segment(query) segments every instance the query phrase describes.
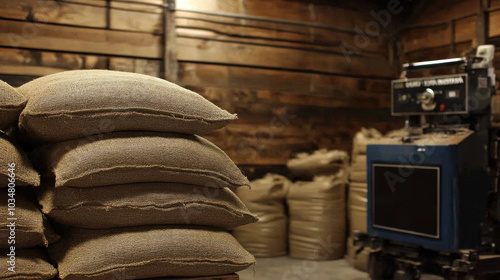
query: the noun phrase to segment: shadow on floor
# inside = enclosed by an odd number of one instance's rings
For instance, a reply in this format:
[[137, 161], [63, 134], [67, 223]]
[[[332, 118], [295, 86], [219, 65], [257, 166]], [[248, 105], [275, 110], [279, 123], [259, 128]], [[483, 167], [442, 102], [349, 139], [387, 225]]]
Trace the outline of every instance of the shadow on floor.
[[[286, 257], [280, 257], [278, 258], [258, 258], [256, 268], [250, 268], [238, 273], [240, 276], [240, 280], [368, 280], [370, 279], [366, 273], [357, 270], [351, 267], [344, 259], [332, 261], [321, 261], [317, 262], [304, 260], [299, 260]], [[423, 275], [421, 280], [440, 280], [444, 278], [432, 275]]]
[[277, 258], [258, 258], [254, 276], [254, 269], [252, 268], [247, 269], [238, 273], [240, 276], [240, 280], [369, 280], [368, 275], [349, 266], [349, 265], [344, 259], [332, 261], [317, 261], [299, 260], [286, 257], [281, 257]]

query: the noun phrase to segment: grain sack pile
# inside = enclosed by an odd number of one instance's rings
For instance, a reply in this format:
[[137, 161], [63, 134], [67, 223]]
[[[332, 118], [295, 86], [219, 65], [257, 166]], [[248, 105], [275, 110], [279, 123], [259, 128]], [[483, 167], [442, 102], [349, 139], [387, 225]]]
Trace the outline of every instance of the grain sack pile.
[[337, 259], [343, 257], [345, 253], [346, 223], [345, 214], [345, 192], [347, 180], [346, 170], [342, 169], [334, 175], [326, 176], [316, 176], [313, 181], [299, 181], [293, 184], [290, 189], [287, 198], [290, 217], [289, 244], [290, 256], [294, 258], [317, 260], [328, 260]]
[[225, 153], [213, 144], [195, 134], [208, 132], [223, 127], [237, 118], [195, 93], [161, 79], [138, 74], [101, 70], [79, 70], [59, 73], [39, 78], [20, 87], [19, 91], [29, 98], [19, 120], [19, 129], [38, 146], [31, 156], [42, 175], [41, 191], [37, 194], [43, 211], [51, 220], [63, 225], [62, 239], [48, 249], [57, 264], [60, 279], [139, 279], [175, 276], [202, 276], [228, 274], [247, 268], [255, 263], [255, 259], [227, 231], [257, 221], [234, 193], [236, 188], [250, 184]]
[[237, 228], [232, 232], [235, 237], [242, 245], [247, 250], [255, 256], [260, 257], [273, 257], [287, 255], [287, 225], [288, 221], [285, 209], [285, 200], [288, 189], [291, 183], [286, 177], [275, 174], [267, 174], [265, 177], [251, 182], [251, 190], [244, 188], [240, 188], [236, 191], [238, 196], [251, 212], [259, 218], [258, 222]]
[[19, 117], [19, 115], [25, 106], [27, 101], [27, 99], [14, 88], [8, 84], [0, 80], [0, 130], [4, 131], [8, 128], [16, 125]]
[[320, 149], [311, 154], [307, 153], [297, 153], [294, 158], [290, 159], [287, 163], [287, 167], [294, 176], [300, 179], [309, 179], [319, 175], [330, 175], [334, 174], [347, 165], [349, 158], [347, 152], [339, 150], [332, 150]]
[[363, 232], [367, 232], [367, 158], [366, 153], [368, 144], [378, 139], [382, 138], [382, 134], [374, 128], [368, 129], [363, 128], [354, 136], [353, 143], [352, 161], [349, 171], [348, 215], [349, 225], [349, 236], [347, 245], [348, 249], [346, 259], [356, 268], [363, 271], [367, 271], [369, 253], [369, 249], [365, 249], [356, 256], [356, 252], [359, 248], [354, 246], [353, 241], [353, 236], [356, 231]]
[[[58, 273], [53, 265], [48, 262], [46, 248], [48, 244], [57, 241], [58, 236], [52, 233], [41, 212], [32, 187], [40, 186], [40, 179], [38, 174], [32, 167], [27, 157], [15, 143], [4, 133], [0, 132], [0, 178], [0, 249], [1, 253], [0, 260], [4, 265], [0, 272], [0, 279], [15, 279], [42, 280], [51, 279]], [[12, 119], [18, 118], [12, 115]]]

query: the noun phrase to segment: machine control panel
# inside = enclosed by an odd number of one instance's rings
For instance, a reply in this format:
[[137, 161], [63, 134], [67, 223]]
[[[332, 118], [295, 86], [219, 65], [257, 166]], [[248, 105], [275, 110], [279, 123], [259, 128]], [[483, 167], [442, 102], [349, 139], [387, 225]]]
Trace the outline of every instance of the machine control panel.
[[424, 78], [401, 79], [392, 81], [392, 115], [412, 115], [435, 114], [463, 114], [468, 112], [468, 74], [457, 74], [455, 75], [439, 76]]

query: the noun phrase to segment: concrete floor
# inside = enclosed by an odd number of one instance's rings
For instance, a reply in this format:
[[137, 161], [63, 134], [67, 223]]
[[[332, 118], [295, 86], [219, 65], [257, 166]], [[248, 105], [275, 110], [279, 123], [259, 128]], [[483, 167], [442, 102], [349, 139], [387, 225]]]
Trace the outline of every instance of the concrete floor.
[[[278, 258], [258, 258], [256, 268], [250, 268], [238, 273], [240, 276], [240, 280], [368, 280], [370, 279], [366, 273], [357, 270], [351, 267], [344, 259], [332, 261], [321, 261], [317, 262], [304, 260], [299, 260], [286, 257], [280, 257]], [[425, 275], [420, 280], [437, 280], [443, 278], [429, 275]]]
[[368, 275], [349, 266], [345, 259], [333, 261], [316, 261], [299, 260], [286, 257], [280, 257], [276, 258], [258, 258], [255, 268], [255, 274], [253, 267], [237, 273], [240, 275], [240, 280], [369, 280]]

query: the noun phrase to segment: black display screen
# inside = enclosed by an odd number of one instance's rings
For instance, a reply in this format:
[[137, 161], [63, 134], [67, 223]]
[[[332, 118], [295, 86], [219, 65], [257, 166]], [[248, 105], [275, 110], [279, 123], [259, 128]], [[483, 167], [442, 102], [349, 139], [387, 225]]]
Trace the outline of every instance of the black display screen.
[[372, 226], [376, 228], [439, 239], [440, 235], [440, 168], [432, 166], [413, 166], [382, 164], [372, 163]]

